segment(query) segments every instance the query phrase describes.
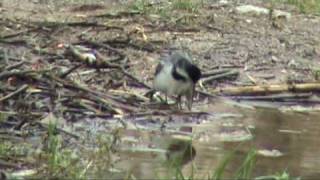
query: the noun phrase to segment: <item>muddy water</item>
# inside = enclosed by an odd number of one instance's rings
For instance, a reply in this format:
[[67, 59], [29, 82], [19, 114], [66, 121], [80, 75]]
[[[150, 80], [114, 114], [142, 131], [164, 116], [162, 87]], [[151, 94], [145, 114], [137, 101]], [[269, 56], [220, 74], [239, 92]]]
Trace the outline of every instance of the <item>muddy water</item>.
[[[187, 127], [192, 127], [193, 138], [192, 145], [196, 153], [191, 162], [189, 156], [182, 168], [183, 173], [188, 176], [194, 173], [196, 178], [205, 178], [213, 172], [228, 152], [235, 150], [235, 156], [227, 167], [225, 177], [232, 177], [243, 161], [249, 150], [254, 148], [259, 151], [276, 152], [269, 154], [257, 154], [257, 161], [253, 171], [254, 177], [279, 173], [286, 171], [292, 176], [304, 176], [317, 177], [320, 170], [320, 141], [318, 138], [320, 134], [320, 122], [319, 120], [320, 112], [303, 112], [287, 111], [283, 108], [268, 108], [244, 106], [240, 107], [234, 104], [218, 102], [201, 108], [214, 113], [198, 118], [202, 121]], [[168, 164], [166, 164], [168, 159], [165, 152], [155, 151], [153, 152], [138, 152], [126, 151], [122, 157], [126, 157], [130, 160], [121, 163], [121, 166], [125, 166], [132, 171], [135, 177], [139, 178], [168, 177]], [[169, 145], [162, 142], [170, 142], [172, 136], [161, 134], [157, 135], [152, 131], [149, 138], [150, 142], [156, 144], [156, 147], [164, 150]], [[275, 156], [279, 153], [279, 157]], [[143, 136], [148, 136], [147, 133]]]

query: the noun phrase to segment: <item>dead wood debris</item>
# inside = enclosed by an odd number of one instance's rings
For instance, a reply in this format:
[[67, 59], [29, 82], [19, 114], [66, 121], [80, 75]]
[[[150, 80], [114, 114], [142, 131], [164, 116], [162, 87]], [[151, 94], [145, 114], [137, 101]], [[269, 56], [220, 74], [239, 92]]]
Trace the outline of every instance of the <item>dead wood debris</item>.
[[320, 90], [320, 83], [303, 83], [299, 84], [282, 84], [262, 85], [252, 86], [236, 87], [217, 89], [211, 92], [214, 93], [219, 93], [225, 95], [247, 95], [268, 94], [276, 93], [289, 92], [294, 92], [292, 93], [299, 92], [319, 92]]

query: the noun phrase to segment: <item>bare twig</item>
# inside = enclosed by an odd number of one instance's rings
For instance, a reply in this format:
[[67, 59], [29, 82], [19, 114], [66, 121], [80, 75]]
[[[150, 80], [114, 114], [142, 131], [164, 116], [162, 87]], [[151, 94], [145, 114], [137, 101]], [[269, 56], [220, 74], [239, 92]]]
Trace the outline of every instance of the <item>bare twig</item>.
[[111, 13], [107, 13], [93, 16], [96, 17], [102, 17], [113, 18], [117, 18], [130, 16], [137, 15], [141, 14], [141, 12], [137, 11], [119, 11], [121, 12]]
[[144, 87], [148, 89], [152, 89], [152, 87], [151, 87], [147, 84], [142, 81], [138, 78], [128, 72], [123, 68], [121, 68], [122, 73], [123, 73], [130, 78], [134, 80]]
[[66, 71], [60, 74], [59, 77], [63, 79], [77, 69], [82, 66], [82, 64], [78, 64], [72, 67]]
[[[101, 59], [103, 59], [103, 60], [100, 64], [96, 65], [100, 68], [116, 68], [120, 70], [123, 74], [132, 79], [143, 86], [144, 87], [148, 89], [151, 89], [151, 87], [147, 84], [142, 81], [138, 78], [128, 72], [124, 67], [118, 64], [112, 63], [107, 61], [101, 54], [97, 52], [97, 56]], [[121, 54], [118, 55], [125, 57], [127, 56], [120, 51], [118, 51], [118, 50], [103, 44], [98, 43], [90, 41], [85, 41], [91, 44], [96, 45], [107, 48], [111, 48], [110, 50], [114, 51]], [[73, 55], [75, 55], [78, 57], [83, 59], [81, 55], [81, 54], [74, 49], [73, 46], [70, 46], [70, 49]]]
[[90, 40], [84, 39], [86, 40], [84, 40], [81, 42], [80, 43], [88, 44], [96, 47], [101, 47], [113, 52], [114, 52], [120, 56], [120, 58], [124, 58], [126, 56], [125, 53], [120, 50], [117, 49], [110, 46], [106, 44], [104, 44]]
[[22, 92], [26, 90], [28, 87], [28, 85], [24, 84], [26, 85], [22, 85], [20, 88], [13, 92], [1, 98], [0, 97], [0, 102], [1, 102], [13, 97], [13, 96], [17, 95]]
[[320, 91], [320, 83], [304, 83], [300, 84], [278, 84], [268, 85], [250, 86], [238, 87], [234, 87], [219, 89], [212, 91], [212, 93], [218, 93], [226, 95], [247, 95], [268, 94], [274, 93], [289, 92], [311, 92]]
[[312, 93], [303, 93], [297, 94], [287, 93], [283, 93], [281, 94], [270, 95], [262, 96], [233, 96], [232, 99], [243, 100], [264, 100], [275, 101], [279, 101], [291, 99], [303, 99], [308, 98], [312, 96]]
[[209, 83], [214, 80], [225, 78], [232, 76], [235, 76], [239, 74], [239, 72], [237, 71], [232, 71], [228, 72], [225, 73], [221, 74], [220, 74], [213, 76], [202, 79], [202, 83], [205, 84]]
[[5, 71], [1, 73], [0, 74], [0, 80], [3, 79], [13, 76], [24, 76], [29, 75], [34, 73], [35, 74], [39, 74], [50, 71], [51, 70], [42, 70], [38, 71], [32, 70], [24, 70], [22, 71]]
[[226, 73], [232, 71], [228, 69], [217, 69], [219, 70], [215, 70], [207, 71], [202, 73], [202, 78], [209, 77], [210, 76], [214, 76], [214, 75]]
[[18, 36], [23, 35], [36, 30], [40, 28], [37, 27], [35, 28], [33, 28], [21, 31], [11, 34], [5, 35], [0, 37], [0, 39], [4, 39], [11, 38]]
[[25, 63], [27, 62], [23, 60], [24, 61], [21, 61], [17, 63], [6, 67], [5, 70], [9, 71], [13, 69], [15, 69], [21, 66]]
[[114, 111], [116, 113], [121, 113], [119, 108], [129, 111], [136, 111], [138, 110], [136, 107], [128, 105], [127, 103], [122, 102], [116, 98], [111, 96], [112, 95], [103, 94], [92, 90], [88, 88], [75, 83], [71, 81], [66, 81], [59, 78], [58, 77], [50, 76], [50, 78], [62, 84], [64, 87], [79, 90], [84, 92], [87, 93], [87, 98], [98, 102], [103, 104], [110, 108], [110, 110]]

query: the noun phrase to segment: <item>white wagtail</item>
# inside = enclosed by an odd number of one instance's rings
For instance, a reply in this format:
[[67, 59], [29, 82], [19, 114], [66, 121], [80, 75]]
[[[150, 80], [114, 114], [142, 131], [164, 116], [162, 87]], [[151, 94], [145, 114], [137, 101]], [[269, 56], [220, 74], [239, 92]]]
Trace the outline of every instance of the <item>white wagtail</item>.
[[191, 110], [192, 106], [194, 93], [195, 89], [195, 85], [201, 76], [201, 71], [197, 66], [193, 64], [190, 57], [180, 52], [175, 52], [170, 56], [166, 57], [157, 65], [155, 74], [154, 83], [154, 90], [163, 92], [166, 96], [166, 101], [168, 96], [176, 95], [177, 97], [176, 102], [181, 110], [181, 96], [186, 95], [187, 105], [188, 109]]

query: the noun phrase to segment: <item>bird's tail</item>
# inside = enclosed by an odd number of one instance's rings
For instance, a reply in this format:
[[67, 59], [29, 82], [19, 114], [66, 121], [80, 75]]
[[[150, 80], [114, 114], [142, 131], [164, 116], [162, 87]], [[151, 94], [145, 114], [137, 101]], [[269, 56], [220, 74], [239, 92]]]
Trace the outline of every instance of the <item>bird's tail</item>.
[[186, 63], [186, 71], [191, 79], [192, 79], [193, 83], [196, 83], [201, 77], [201, 72], [199, 68], [195, 65], [190, 63]]

